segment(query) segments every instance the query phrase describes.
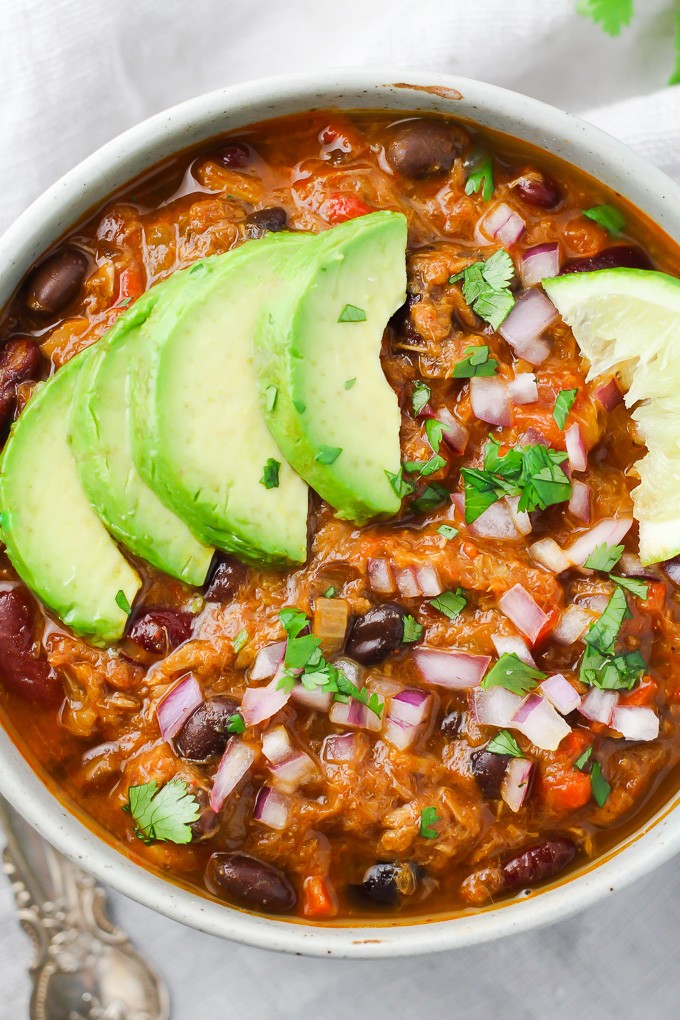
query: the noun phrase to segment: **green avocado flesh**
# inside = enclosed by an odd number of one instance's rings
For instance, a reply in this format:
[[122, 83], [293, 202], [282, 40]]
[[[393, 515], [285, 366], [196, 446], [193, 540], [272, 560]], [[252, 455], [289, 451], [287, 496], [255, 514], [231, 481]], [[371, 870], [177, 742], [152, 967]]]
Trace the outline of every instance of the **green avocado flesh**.
[[[158, 303], [142, 327], [141, 339], [130, 352], [133, 457], [140, 474], [161, 499], [179, 515], [202, 541], [216, 546], [247, 561], [280, 565], [305, 562], [307, 551], [308, 492], [305, 483], [285, 461], [266, 427], [258, 402], [253, 349], [255, 325], [264, 297], [281, 290], [283, 269], [297, 250], [310, 243], [307, 236], [280, 233], [246, 243], [232, 252], [212, 258], [187, 271], [168, 299]], [[278, 485], [265, 486], [261, 480], [273, 460], [278, 466]]]
[[180, 274], [175, 275], [138, 299], [91, 352], [83, 365], [77, 381], [69, 421], [69, 438], [76, 460], [80, 478], [90, 502], [109, 531], [133, 553], [167, 574], [193, 585], [203, 585], [214, 550], [199, 541], [180, 518], [161, 501], [136, 470], [132, 457], [128, 393], [130, 388], [129, 368], [135, 345], [139, 342], [142, 326], [159, 300], [172, 291]]
[[256, 337], [259, 394], [268, 427], [287, 461], [323, 499], [336, 509], [338, 517], [361, 523], [375, 516], [393, 515], [399, 510], [400, 500], [387, 475], [400, 472], [400, 415], [397, 398], [382, 372], [380, 354], [383, 332], [388, 319], [403, 303], [406, 295], [405, 253], [408, 223], [402, 214], [382, 211], [353, 219], [314, 237], [289, 257], [284, 272], [285, 288], [267, 289]]
[[2, 534], [11, 562], [26, 585], [74, 631], [100, 644], [119, 640], [127, 623], [127, 614], [116, 601], [131, 605], [142, 582], [118, 549], [91, 506], [83, 490], [68, 439], [69, 409], [80, 369], [91, 353], [87, 350], [69, 362], [35, 392], [13, 427], [0, 463], [0, 506], [2, 510]]

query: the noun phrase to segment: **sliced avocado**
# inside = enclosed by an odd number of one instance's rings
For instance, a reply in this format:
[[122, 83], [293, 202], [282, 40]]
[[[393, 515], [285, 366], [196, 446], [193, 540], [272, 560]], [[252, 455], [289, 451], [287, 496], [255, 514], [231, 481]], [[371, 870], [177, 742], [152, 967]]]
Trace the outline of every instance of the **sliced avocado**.
[[142, 328], [140, 342], [134, 346], [130, 368], [134, 458], [141, 475], [167, 505], [171, 506], [201, 540], [253, 562], [280, 565], [304, 562], [307, 550], [308, 487], [284, 460], [266, 426], [258, 404], [253, 349], [255, 323], [265, 294], [280, 289], [281, 269], [297, 249], [310, 242], [306, 236], [281, 233], [246, 243], [232, 252], [204, 260], [197, 271], [190, 269], [168, 299], [158, 303]]
[[[387, 320], [405, 300], [407, 221], [402, 214], [382, 211], [351, 220], [317, 236], [298, 250], [285, 267], [285, 288], [268, 293], [256, 336], [258, 383], [262, 407], [271, 432], [288, 462], [337, 512], [338, 517], [361, 523], [372, 517], [395, 514], [401, 503], [390, 479], [400, 472], [400, 415], [397, 397], [384, 376], [380, 362], [381, 341]], [[271, 407], [270, 393], [277, 392], [277, 400]]]
[[26, 585], [74, 631], [99, 643], [109, 643], [122, 637], [128, 615], [124, 607], [132, 604], [141, 583], [137, 574], [127, 562], [90, 505], [82, 486], [68, 439], [68, 416], [79, 371], [90, 355], [89, 349], [70, 361], [36, 391], [14, 425], [0, 461], [0, 498], [2, 533], [11, 562]]
[[79, 373], [69, 418], [69, 439], [75, 455], [80, 478], [89, 499], [109, 531], [133, 553], [170, 575], [193, 585], [200, 585], [204, 582], [214, 550], [199, 541], [180, 518], [162, 502], [137, 471], [132, 458], [129, 400], [131, 354], [140, 337], [142, 326], [157, 303], [177, 285], [177, 274], [139, 298], [95, 347]]

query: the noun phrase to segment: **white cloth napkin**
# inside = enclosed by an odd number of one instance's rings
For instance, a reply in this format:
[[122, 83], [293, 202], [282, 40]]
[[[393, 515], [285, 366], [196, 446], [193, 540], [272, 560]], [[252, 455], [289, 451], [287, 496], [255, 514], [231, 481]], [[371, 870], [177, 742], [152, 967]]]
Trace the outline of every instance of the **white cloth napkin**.
[[[152, 113], [204, 91], [262, 75], [342, 65], [447, 71], [492, 81], [578, 112], [628, 143], [676, 178], [680, 178], [680, 88], [663, 89], [673, 64], [674, 1], [638, 0], [634, 24], [615, 40], [576, 14], [571, 0], [277, 0], [0, 0], [0, 230], [48, 185], [106, 140]], [[115, 916], [165, 976], [171, 988], [174, 1020], [246, 1016], [251, 1020], [281, 1018], [338, 1020], [465, 1016], [471, 1019], [532, 1020], [586, 1018], [665, 1020], [678, 1015], [676, 941], [680, 917], [680, 869], [672, 862], [634, 887], [551, 929], [460, 952], [405, 961], [347, 962], [290, 958], [227, 943], [183, 928], [114, 893]], [[17, 925], [9, 884], [0, 879], [0, 1018], [18, 1020], [27, 1015], [29, 948]]]

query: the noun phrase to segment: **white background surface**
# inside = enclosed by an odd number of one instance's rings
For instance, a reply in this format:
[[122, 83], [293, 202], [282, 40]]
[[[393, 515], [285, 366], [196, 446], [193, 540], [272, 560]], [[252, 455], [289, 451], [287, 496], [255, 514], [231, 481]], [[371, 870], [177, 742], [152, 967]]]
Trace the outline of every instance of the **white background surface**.
[[[448, 71], [495, 82], [574, 111], [591, 110], [587, 117], [628, 142], [680, 180], [680, 88], [662, 89], [673, 65], [673, 7], [671, 0], [637, 0], [638, 12], [631, 27], [614, 41], [575, 14], [570, 0], [217, 0], [0, 0], [0, 230], [62, 173], [115, 134], [163, 108], [207, 90], [262, 75], [335, 66], [393, 65], [400, 69]], [[469, 1020], [614, 1020], [669, 1020], [680, 1015], [677, 949], [680, 926], [680, 864], [673, 863], [580, 916], [546, 930], [453, 954], [375, 963], [304, 960], [238, 947], [181, 927], [115, 894], [112, 898], [115, 916], [169, 981], [175, 1020], [214, 1020], [236, 1016], [254, 1019], [334, 1020], [463, 1017]], [[16, 923], [9, 884], [0, 878], [0, 1018], [20, 1020], [27, 1016], [29, 947]]]

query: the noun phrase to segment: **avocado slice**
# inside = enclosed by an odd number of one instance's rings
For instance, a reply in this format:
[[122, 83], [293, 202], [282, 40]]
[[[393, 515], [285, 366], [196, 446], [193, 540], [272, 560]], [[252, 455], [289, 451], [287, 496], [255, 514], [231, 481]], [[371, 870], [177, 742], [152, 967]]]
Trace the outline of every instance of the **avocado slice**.
[[200, 539], [250, 562], [284, 565], [306, 560], [308, 496], [306, 484], [285, 462], [267, 428], [259, 408], [252, 344], [256, 321], [265, 294], [281, 289], [281, 269], [296, 251], [309, 242], [307, 236], [279, 233], [246, 243], [227, 254], [212, 257], [189, 269], [165, 301], [158, 302], [142, 328], [142, 336], [130, 353], [133, 456], [140, 474], [166, 504], [174, 509]]
[[[314, 237], [288, 260], [284, 273], [285, 288], [268, 294], [255, 338], [260, 399], [269, 429], [290, 465], [337, 511], [337, 517], [362, 523], [372, 517], [396, 514], [401, 502], [389, 478], [400, 471], [400, 414], [397, 398], [381, 370], [380, 354], [383, 331], [389, 317], [404, 303], [406, 292], [405, 253], [408, 223], [402, 214], [383, 211], [353, 219]], [[271, 394], [277, 393], [272, 407]]]
[[130, 385], [129, 372], [132, 352], [139, 341], [142, 327], [155, 305], [177, 286], [179, 273], [140, 297], [93, 349], [78, 375], [69, 418], [69, 438], [76, 460], [80, 478], [90, 502], [109, 531], [133, 553], [164, 572], [191, 585], [202, 585], [206, 577], [214, 550], [194, 536], [185, 523], [148, 487], [135, 467], [132, 456], [128, 393]]
[[75, 632], [103, 645], [121, 638], [127, 621], [126, 605], [131, 605], [142, 581], [120, 552], [86, 497], [68, 440], [68, 416], [78, 374], [92, 352], [88, 349], [71, 360], [36, 391], [14, 424], [0, 462], [0, 487], [1, 527], [9, 558], [25, 584]]

